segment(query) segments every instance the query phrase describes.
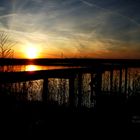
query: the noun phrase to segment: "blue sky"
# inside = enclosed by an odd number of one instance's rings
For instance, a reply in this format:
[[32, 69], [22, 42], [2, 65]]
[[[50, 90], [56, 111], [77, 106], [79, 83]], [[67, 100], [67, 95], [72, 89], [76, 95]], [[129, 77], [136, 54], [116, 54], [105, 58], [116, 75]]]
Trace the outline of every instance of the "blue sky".
[[12, 38], [18, 42], [17, 48], [17, 52], [20, 53], [22, 47], [26, 47], [26, 43], [38, 44], [38, 46], [42, 48], [42, 57], [59, 57], [62, 52], [65, 57], [106, 57], [113, 58], [111, 57], [129, 58], [140, 58], [140, 0], [0, 0], [0, 30], [4, 30], [8, 32]]

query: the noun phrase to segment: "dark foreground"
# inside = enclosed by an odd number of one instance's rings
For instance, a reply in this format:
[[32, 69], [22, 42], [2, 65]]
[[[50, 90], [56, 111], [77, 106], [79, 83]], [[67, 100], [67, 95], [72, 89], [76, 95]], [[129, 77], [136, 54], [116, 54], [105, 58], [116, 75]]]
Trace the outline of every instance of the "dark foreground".
[[91, 136], [95, 136], [97, 132], [101, 133], [101, 132], [113, 130], [113, 131], [118, 133], [121, 130], [127, 130], [135, 128], [139, 128], [140, 122], [140, 113], [139, 108], [140, 102], [140, 98], [133, 97], [129, 101], [125, 102], [121, 98], [117, 97], [102, 97], [94, 109], [92, 108], [90, 109], [82, 107], [78, 108], [60, 106], [53, 104], [52, 105], [41, 102], [21, 102], [17, 101], [10, 97], [8, 98], [2, 97], [0, 103], [0, 108], [1, 112], [0, 119], [0, 126], [1, 128], [0, 135], [18, 137], [20, 134], [20, 137], [26, 136], [30, 137], [31, 136], [47, 137], [51, 136], [52, 138], [57, 135], [68, 138], [75, 134]]

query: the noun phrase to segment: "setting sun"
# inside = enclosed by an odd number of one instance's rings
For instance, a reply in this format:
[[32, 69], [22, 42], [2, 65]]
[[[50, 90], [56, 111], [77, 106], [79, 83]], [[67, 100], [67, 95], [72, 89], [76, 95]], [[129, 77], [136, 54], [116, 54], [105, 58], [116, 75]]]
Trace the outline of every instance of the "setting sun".
[[38, 57], [37, 56], [37, 49], [35, 47], [31, 46], [30, 45], [27, 49], [27, 53], [26, 51], [27, 55], [27, 57], [31, 59], [34, 58]]
[[31, 44], [27, 44], [25, 50], [24, 51], [26, 58], [32, 59], [37, 58], [39, 57], [40, 53], [40, 49], [35, 45]]

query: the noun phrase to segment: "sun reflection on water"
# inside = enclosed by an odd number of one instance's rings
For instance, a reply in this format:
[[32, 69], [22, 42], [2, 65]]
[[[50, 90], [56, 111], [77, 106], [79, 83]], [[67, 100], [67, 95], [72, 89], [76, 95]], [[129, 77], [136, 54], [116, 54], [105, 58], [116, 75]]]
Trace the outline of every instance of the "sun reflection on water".
[[30, 72], [34, 71], [47, 70], [61, 69], [71, 68], [72, 67], [58, 66], [47, 66], [33, 65], [26, 65], [24, 71], [30, 71]]
[[34, 71], [39, 70], [39, 66], [33, 65], [27, 65], [25, 69], [25, 71]]
[[77, 67], [71, 66], [49, 66], [37, 65], [31, 64], [29, 65], [16, 65], [12, 66], [11, 64], [11, 66], [7, 65], [3, 66], [0, 66], [0, 72], [20, 72], [27, 71], [31, 72], [34, 71], [49, 70], [63, 69], [76, 68], [80, 68], [76, 66]]

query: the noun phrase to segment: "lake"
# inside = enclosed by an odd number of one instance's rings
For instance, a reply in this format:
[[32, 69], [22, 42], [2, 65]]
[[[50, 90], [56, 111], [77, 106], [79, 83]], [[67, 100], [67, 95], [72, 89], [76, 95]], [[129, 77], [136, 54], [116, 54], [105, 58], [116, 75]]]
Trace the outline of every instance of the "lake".
[[78, 68], [78, 66], [50, 66], [36, 65], [30, 64], [32, 65], [10, 65], [0, 66], [0, 72], [15, 72], [30, 71], [34, 71], [47, 70], [62, 69], [74, 68]]

